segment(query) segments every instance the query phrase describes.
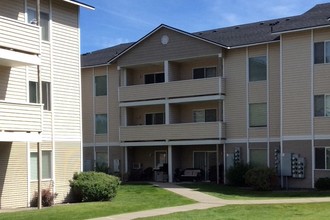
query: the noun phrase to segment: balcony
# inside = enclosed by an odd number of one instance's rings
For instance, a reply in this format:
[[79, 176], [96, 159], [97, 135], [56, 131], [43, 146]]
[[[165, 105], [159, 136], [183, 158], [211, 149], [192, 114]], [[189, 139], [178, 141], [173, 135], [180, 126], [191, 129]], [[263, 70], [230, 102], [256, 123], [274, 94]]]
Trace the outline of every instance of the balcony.
[[0, 65], [9, 66], [35, 65], [40, 64], [40, 59], [37, 55], [40, 54], [40, 28], [34, 25], [28, 24], [15, 20], [0, 16]]
[[208, 122], [204, 123], [188, 123], [160, 125], [149, 125], [129, 126], [120, 128], [120, 138], [121, 142], [130, 142], [153, 141], [168, 141], [191, 140], [200, 140], [215, 139], [219, 140], [224, 138], [224, 124], [221, 122]]
[[209, 95], [220, 94], [225, 94], [224, 79], [220, 77], [214, 77], [210, 78], [198, 79], [175, 81], [164, 83], [146, 84], [121, 87], [119, 87], [119, 101], [122, 102], [138, 101], [147, 100], [161, 99], [170, 98], [189, 97]]
[[0, 131], [5, 132], [42, 132], [42, 105], [39, 104], [19, 103], [0, 101]]

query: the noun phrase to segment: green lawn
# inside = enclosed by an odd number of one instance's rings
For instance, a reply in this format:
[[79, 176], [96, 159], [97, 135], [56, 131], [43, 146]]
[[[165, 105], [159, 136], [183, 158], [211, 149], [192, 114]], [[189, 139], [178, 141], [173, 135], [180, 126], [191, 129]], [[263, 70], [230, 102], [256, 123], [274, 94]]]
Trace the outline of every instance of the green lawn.
[[235, 220], [277, 220], [281, 219], [290, 220], [324, 220], [329, 219], [330, 215], [330, 203], [314, 203], [310, 204], [291, 204], [269, 205], [230, 205], [222, 207], [205, 210], [184, 212], [161, 216], [148, 218], [141, 218], [144, 220], [187, 220], [185, 219], [194, 220], [222, 220], [226, 219]]
[[26, 211], [10, 213], [4, 213], [0, 214], [0, 219], [2, 220], [11, 219], [20, 220], [25, 219], [32, 220], [36, 219], [40, 220], [45, 219], [49, 220], [58, 219], [64, 220], [75, 219], [85, 219], [124, 213], [157, 208], [189, 204], [195, 203], [194, 201], [184, 198], [173, 193], [148, 184], [127, 184], [121, 186], [116, 198], [110, 202], [97, 202], [73, 204], [59, 205], [49, 208], [45, 208], [41, 210]]
[[291, 190], [285, 191], [286, 190], [272, 191], [255, 191], [248, 188], [244, 188], [220, 185], [209, 183], [189, 183], [185, 184], [179, 184], [185, 187], [194, 189], [198, 191], [206, 193], [223, 199], [234, 200], [260, 199], [270, 199], [291, 198], [314, 197], [330, 197], [330, 191], [298, 190], [294, 190], [296, 191]]

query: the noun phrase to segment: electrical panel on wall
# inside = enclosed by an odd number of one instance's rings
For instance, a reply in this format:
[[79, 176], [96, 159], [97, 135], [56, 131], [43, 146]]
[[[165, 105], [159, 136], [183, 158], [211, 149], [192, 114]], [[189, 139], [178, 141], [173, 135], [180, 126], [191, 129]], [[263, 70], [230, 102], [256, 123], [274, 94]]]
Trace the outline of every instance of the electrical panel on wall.
[[300, 158], [298, 154], [292, 154], [291, 162], [292, 166], [292, 177], [295, 178], [305, 178], [305, 159], [301, 157]]
[[281, 168], [280, 159], [281, 161], [280, 156], [280, 149], [275, 149], [274, 152], [274, 164], [275, 170], [277, 175], [281, 175]]
[[240, 151], [240, 147], [235, 147], [234, 156], [234, 165], [236, 165], [240, 164], [241, 160]]

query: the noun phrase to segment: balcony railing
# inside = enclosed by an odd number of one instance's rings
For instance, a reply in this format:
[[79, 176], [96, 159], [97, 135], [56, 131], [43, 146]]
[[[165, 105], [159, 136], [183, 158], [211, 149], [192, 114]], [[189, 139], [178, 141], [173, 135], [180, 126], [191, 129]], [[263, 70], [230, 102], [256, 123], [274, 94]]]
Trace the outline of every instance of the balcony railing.
[[225, 93], [224, 89], [224, 80], [220, 77], [214, 77], [210, 78], [198, 79], [175, 81], [164, 83], [146, 84], [121, 87], [119, 87], [119, 101], [122, 102], [136, 101], [147, 100], [160, 99], [171, 98], [188, 97], [208, 95], [219, 94]]
[[120, 127], [120, 142], [130, 142], [153, 141], [166, 141], [191, 140], [219, 139], [226, 138], [223, 137], [224, 133], [223, 122], [207, 122], [203, 123], [191, 123], [154, 125], [146, 125], [132, 126]]
[[42, 132], [42, 105], [38, 104], [18, 103], [0, 101], [0, 131], [11, 131], [34, 132]]
[[27, 53], [34, 54], [40, 54], [40, 27], [33, 25], [24, 23], [19, 21], [4, 17], [0, 16], [0, 47], [5, 48], [11, 49]]

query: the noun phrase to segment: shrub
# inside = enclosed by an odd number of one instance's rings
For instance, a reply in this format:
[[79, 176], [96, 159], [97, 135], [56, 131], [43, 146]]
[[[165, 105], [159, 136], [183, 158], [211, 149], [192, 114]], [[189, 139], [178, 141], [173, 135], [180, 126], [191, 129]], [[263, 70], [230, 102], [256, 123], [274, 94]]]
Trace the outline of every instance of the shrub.
[[109, 201], [115, 197], [120, 184], [120, 181], [118, 177], [112, 176], [104, 173], [96, 172], [83, 172], [78, 174], [74, 174], [73, 180], [70, 180], [70, 186], [73, 192], [74, 200], [79, 202], [100, 201]]
[[257, 190], [261, 190], [265, 191], [268, 190], [272, 190], [274, 186], [273, 181], [276, 174], [273, 168], [253, 168], [246, 172], [245, 177], [246, 184], [251, 186], [255, 189]]
[[[47, 189], [42, 189], [42, 206], [44, 207], [48, 207], [54, 205], [54, 199], [55, 199], [57, 195], [56, 193], [52, 193], [50, 189], [49, 188]], [[37, 207], [38, 205], [38, 192], [36, 191], [30, 203], [30, 206], [33, 207]]]
[[251, 166], [247, 164], [239, 163], [241, 164], [237, 164], [229, 168], [227, 171], [226, 177], [230, 185], [237, 186], [245, 186], [245, 175], [247, 171], [251, 168]]
[[324, 177], [326, 178], [319, 178], [315, 183], [315, 188], [319, 190], [330, 190], [330, 178], [328, 177]]

